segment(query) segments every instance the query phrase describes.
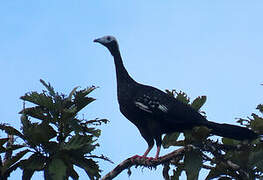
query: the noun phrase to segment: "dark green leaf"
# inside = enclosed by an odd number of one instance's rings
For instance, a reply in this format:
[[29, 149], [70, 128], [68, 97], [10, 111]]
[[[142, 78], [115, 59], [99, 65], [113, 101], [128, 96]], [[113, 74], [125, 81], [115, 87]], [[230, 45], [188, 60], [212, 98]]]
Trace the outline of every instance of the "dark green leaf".
[[40, 81], [46, 88], [51, 96], [54, 97], [56, 96], [56, 91], [55, 93], [54, 89], [50, 84], [50, 83], [47, 84], [44, 80], [40, 79]]
[[92, 140], [92, 136], [84, 135], [75, 135], [64, 145], [63, 149], [65, 150], [78, 152], [84, 154], [89, 153], [94, 150], [97, 145], [95, 144], [96, 145], [91, 144], [95, 141]]
[[259, 133], [259, 134], [263, 134], [263, 118], [262, 118], [257, 115], [253, 113], [252, 115], [253, 119], [252, 121], [251, 119], [250, 126], [252, 129], [253, 130]]
[[259, 104], [256, 109], [258, 109], [262, 114], [263, 112], [263, 104]]
[[101, 134], [101, 130], [99, 129], [91, 128], [87, 128], [86, 127], [85, 132], [91, 134], [96, 137], [99, 137]]
[[22, 180], [31, 180], [32, 177], [34, 173], [34, 170], [30, 169], [24, 169], [23, 172], [22, 176]]
[[49, 125], [45, 123], [38, 124], [34, 123], [30, 128], [29, 127], [25, 133], [30, 139], [30, 140], [36, 144], [46, 143], [47, 142], [51, 139], [55, 137], [56, 137], [57, 134], [55, 130]]
[[[53, 108], [53, 102], [52, 97], [48, 96], [47, 95], [43, 93], [31, 92], [32, 93], [28, 93], [21, 97], [20, 97], [22, 100], [30, 102], [36, 105], [37, 105], [51, 109]], [[19, 112], [22, 113], [24, 112]]]
[[177, 94], [176, 99], [185, 104], [189, 104], [190, 100], [187, 96], [186, 93], [185, 93], [181, 91], [178, 93], [177, 91], [176, 94]]
[[75, 102], [77, 108], [77, 112], [78, 112], [96, 99], [89, 97], [83, 97], [80, 99], [76, 99]]
[[176, 132], [174, 132], [176, 133], [166, 134], [163, 139], [162, 144], [164, 148], [169, 148], [170, 146], [174, 146], [177, 142], [178, 136], [179, 138], [180, 133]]
[[106, 124], [110, 121], [106, 119], [96, 119], [94, 120], [89, 120], [85, 122], [85, 124], [89, 124], [97, 126], [102, 124], [102, 123]]
[[230, 145], [234, 146], [240, 144], [240, 141], [228, 138], [223, 137], [222, 140], [223, 144], [226, 145]]
[[88, 88], [87, 88], [83, 90], [77, 91], [76, 92], [74, 96], [75, 96], [75, 100], [79, 99], [83, 99], [81, 98], [85, 97], [90, 93], [98, 87], [93, 86]]
[[194, 141], [202, 141], [206, 139], [210, 134], [211, 130], [208, 128], [204, 126], [197, 126], [199, 127], [194, 127], [192, 131], [191, 130], [192, 136]]
[[19, 162], [19, 161], [25, 154], [29, 152], [29, 150], [27, 149], [22, 151], [21, 151], [16, 154], [16, 155], [11, 157], [10, 159], [6, 160], [3, 166], [1, 171], [4, 172], [13, 165]]
[[256, 167], [261, 171], [263, 171], [263, 146], [261, 145], [256, 145], [258, 146], [254, 147], [252, 151], [250, 151], [249, 155], [248, 166], [253, 169], [255, 167]]
[[69, 133], [73, 131], [76, 133], [74, 134], [78, 134], [83, 131], [83, 129], [80, 123], [80, 120], [79, 120], [75, 118], [72, 118], [68, 119], [68, 125], [69, 125], [67, 130], [64, 132]]
[[200, 96], [198, 97], [192, 102], [191, 107], [196, 110], [199, 111], [199, 110], [205, 103], [207, 98], [205, 97], [207, 96]]
[[6, 124], [0, 124], [0, 129], [6, 132], [6, 134], [10, 135], [14, 135], [19, 137], [23, 139], [24, 139], [24, 135], [22, 134], [17, 130], [11, 126], [10, 126]]
[[52, 154], [59, 150], [59, 144], [57, 142], [53, 141], [48, 141], [50, 142], [44, 143], [43, 142], [42, 146], [45, 152]]
[[227, 168], [221, 164], [219, 163], [212, 169], [211, 169], [205, 180], [209, 180], [219, 177], [221, 175], [226, 174], [227, 170]]
[[77, 158], [78, 159], [74, 159], [74, 164], [80, 167], [85, 170], [85, 171], [91, 180], [97, 179], [100, 178], [100, 172], [99, 167], [96, 162], [91, 159]]
[[37, 107], [26, 108], [19, 113], [21, 113], [26, 115], [27, 116], [28, 116], [39, 119], [39, 120], [50, 121], [52, 122], [52, 119], [50, 115], [49, 116], [49, 111], [46, 109], [47, 110], [43, 110], [46, 108], [44, 108], [40, 106], [35, 106]]
[[33, 154], [27, 159], [22, 161], [21, 165], [20, 167], [25, 170], [25, 169], [30, 170], [38, 171], [43, 170], [44, 167], [46, 162], [46, 158], [40, 154], [39, 154], [35, 153], [37, 154]]
[[72, 163], [71, 165], [67, 165], [67, 176], [69, 176], [74, 180], [78, 180], [79, 179], [79, 175], [77, 173], [73, 168], [73, 167]]
[[202, 164], [202, 152], [198, 150], [191, 150], [193, 151], [186, 152], [184, 161], [184, 165], [187, 177], [187, 180], [196, 180], [198, 179], [199, 171], [201, 170]]
[[55, 158], [53, 159], [52, 159], [48, 166], [48, 168], [47, 173], [50, 180], [66, 180], [67, 174], [67, 167], [64, 162], [61, 159]]

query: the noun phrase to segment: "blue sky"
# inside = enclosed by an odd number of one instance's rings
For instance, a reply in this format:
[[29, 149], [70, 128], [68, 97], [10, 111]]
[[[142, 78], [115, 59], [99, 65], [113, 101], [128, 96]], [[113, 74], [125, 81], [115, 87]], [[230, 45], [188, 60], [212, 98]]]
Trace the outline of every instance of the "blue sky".
[[[209, 120], [220, 122], [235, 123], [235, 118], [248, 116], [253, 112], [257, 104], [262, 103], [262, 84], [263, 51], [262, 53], [263, 31], [263, 1], [257, 0], [248, 2], [243, 0], [187, 1], [170, 0], [164, 1], [115, 0], [109, 1], [104, 0], [54, 1], [50, 0], [26, 1], [12, 0], [14, 1], [2, 1], [0, 7], [0, 19], [1, 25], [0, 42], [1, 110], [1, 122], [9, 123], [19, 129], [20, 123], [18, 112], [22, 109], [22, 101], [18, 98], [28, 91], [39, 91], [43, 89], [39, 81], [40, 77], [54, 86], [57, 91], [67, 93], [76, 86], [85, 87], [95, 85], [101, 87], [92, 94], [98, 100], [82, 111], [87, 119], [106, 118], [110, 120], [110, 124], [103, 126], [102, 136], [100, 140], [101, 146], [97, 152], [108, 156], [117, 164], [113, 165], [106, 162], [100, 162], [101, 167], [104, 171], [103, 175], [123, 160], [136, 154], [142, 154], [147, 146], [136, 128], [119, 113], [116, 95], [116, 81], [113, 60], [107, 49], [91, 41], [96, 38], [106, 35], [113, 35], [118, 39], [124, 63], [131, 76], [139, 82], [151, 85], [163, 89], [175, 89], [185, 91], [192, 99], [200, 95], [207, 95], [208, 100], [203, 109], [207, 112]], [[125, 172], [115, 179], [161, 179], [160, 168], [154, 171], [136, 169], [132, 168], [132, 176], [129, 178]], [[10, 179], [16, 179], [22, 175], [19, 169]], [[43, 174], [37, 174], [32, 179], [39, 179]], [[156, 150], [155, 146], [150, 155], [154, 155]], [[86, 178], [85, 174], [81, 171], [82, 179]]]

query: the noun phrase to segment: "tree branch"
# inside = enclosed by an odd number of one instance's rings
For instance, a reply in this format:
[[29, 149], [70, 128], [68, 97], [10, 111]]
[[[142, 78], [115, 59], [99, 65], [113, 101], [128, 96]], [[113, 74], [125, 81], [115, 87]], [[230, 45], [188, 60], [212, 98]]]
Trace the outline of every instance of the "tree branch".
[[164, 164], [168, 162], [175, 161], [179, 161], [184, 153], [189, 150], [192, 149], [192, 145], [187, 145], [187, 146], [180, 148], [168, 154], [158, 158], [159, 159], [153, 159], [135, 158], [129, 158], [125, 160], [118, 165], [110, 172], [103, 177], [102, 180], [110, 180], [114, 178], [120, 174], [123, 170], [128, 169], [133, 166], [141, 166], [149, 168], [154, 168], [161, 164]]

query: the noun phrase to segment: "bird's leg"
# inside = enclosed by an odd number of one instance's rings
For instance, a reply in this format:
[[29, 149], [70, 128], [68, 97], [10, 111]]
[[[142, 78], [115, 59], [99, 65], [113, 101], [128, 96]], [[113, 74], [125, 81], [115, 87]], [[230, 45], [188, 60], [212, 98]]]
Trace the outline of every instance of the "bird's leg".
[[[142, 156], [138, 155], [135, 155], [131, 157], [131, 159], [135, 159], [139, 158], [148, 159], [147, 156], [150, 151], [153, 147], [153, 144], [149, 144], [151, 145], [148, 145], [148, 147], [144, 154]], [[150, 157], [149, 159], [151, 159]]]
[[153, 147], [153, 145], [149, 145], [147, 149], [143, 155], [142, 157], [145, 158], [147, 158], [147, 156], [150, 151]]
[[160, 150], [162, 142], [162, 140], [161, 135], [160, 135], [155, 138], [155, 139], [157, 147], [157, 149], [156, 154], [154, 159], [157, 160], [159, 157]]
[[155, 160], [159, 158], [160, 148], [162, 147], [158, 146], [157, 145], [157, 150], [154, 160], [155, 158]]

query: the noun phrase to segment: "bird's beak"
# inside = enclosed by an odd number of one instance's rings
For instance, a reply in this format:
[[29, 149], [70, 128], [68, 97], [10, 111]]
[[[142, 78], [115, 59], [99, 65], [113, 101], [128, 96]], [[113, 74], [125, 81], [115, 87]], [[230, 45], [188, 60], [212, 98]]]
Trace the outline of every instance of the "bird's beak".
[[99, 39], [94, 39], [93, 42], [97, 42], [100, 43], [100, 39], [98, 38]]

